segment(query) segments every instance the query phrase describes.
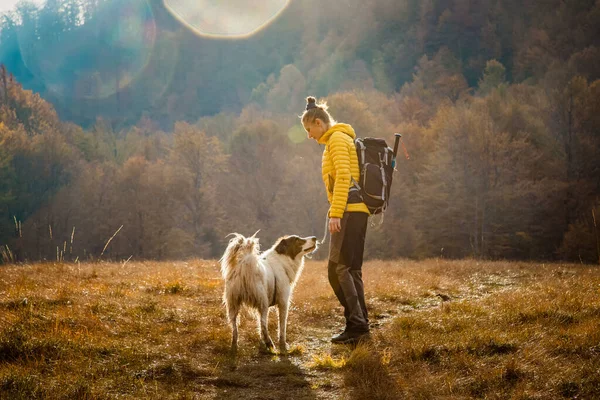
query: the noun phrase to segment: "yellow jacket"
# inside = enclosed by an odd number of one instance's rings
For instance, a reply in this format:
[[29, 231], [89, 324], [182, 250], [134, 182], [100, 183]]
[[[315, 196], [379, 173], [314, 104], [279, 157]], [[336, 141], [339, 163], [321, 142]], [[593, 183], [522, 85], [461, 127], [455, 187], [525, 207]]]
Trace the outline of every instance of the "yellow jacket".
[[357, 154], [355, 149], [354, 140], [356, 136], [352, 127], [347, 124], [338, 123], [325, 132], [317, 142], [325, 145], [322, 158], [322, 174], [325, 185], [330, 206], [328, 214], [329, 218], [342, 218], [345, 211], [352, 212], [363, 212], [369, 214], [367, 206], [361, 202], [348, 204], [348, 198], [349, 190], [352, 186], [352, 178], [357, 182], [359, 181], [360, 173]]

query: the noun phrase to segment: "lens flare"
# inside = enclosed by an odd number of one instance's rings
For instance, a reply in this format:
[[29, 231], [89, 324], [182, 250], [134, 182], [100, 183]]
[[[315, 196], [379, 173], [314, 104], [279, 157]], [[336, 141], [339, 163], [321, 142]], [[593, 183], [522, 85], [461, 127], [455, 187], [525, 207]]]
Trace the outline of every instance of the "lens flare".
[[141, 86], [139, 94], [135, 89], [136, 95], [142, 96], [148, 100], [151, 105], [154, 105], [160, 101], [172, 82], [175, 75], [175, 71], [180, 55], [180, 48], [178, 39], [176, 34], [169, 32], [163, 32], [157, 39], [155, 48], [147, 65], [141, 80], [145, 80], [142, 85], [136, 85], [136, 87]]
[[152, 10], [146, 0], [129, 0], [125, 2], [103, 3], [89, 19], [85, 21], [82, 9], [78, 25], [63, 30], [53, 31], [51, 26], [43, 27], [48, 31], [43, 33], [21, 30], [17, 36], [24, 63], [31, 73], [50, 91], [59, 96], [83, 99], [104, 99], [130, 86], [145, 70], [152, 55], [156, 38], [156, 26]]
[[297, 125], [295, 125], [289, 129], [287, 133], [288, 137], [293, 143], [298, 144], [299, 144], [307, 140], [307, 135], [305, 131], [301, 126]]
[[164, 0], [164, 5], [174, 17], [198, 35], [207, 37], [236, 39], [248, 37], [258, 32], [270, 24], [276, 17], [282, 13], [292, 0], [263, 0], [259, 1], [237, 0], [224, 1], [220, 0]]

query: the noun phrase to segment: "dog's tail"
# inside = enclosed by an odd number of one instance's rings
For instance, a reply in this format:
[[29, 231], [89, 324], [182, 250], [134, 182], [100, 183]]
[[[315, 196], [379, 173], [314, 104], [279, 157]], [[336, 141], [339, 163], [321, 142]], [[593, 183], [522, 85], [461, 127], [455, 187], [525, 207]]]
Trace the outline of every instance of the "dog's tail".
[[220, 260], [222, 277], [227, 281], [231, 280], [233, 273], [243, 264], [254, 264], [258, 263], [258, 255], [260, 250], [259, 241], [255, 236], [258, 232], [257, 232], [252, 236], [247, 238], [238, 233], [232, 233], [227, 236], [233, 236]]

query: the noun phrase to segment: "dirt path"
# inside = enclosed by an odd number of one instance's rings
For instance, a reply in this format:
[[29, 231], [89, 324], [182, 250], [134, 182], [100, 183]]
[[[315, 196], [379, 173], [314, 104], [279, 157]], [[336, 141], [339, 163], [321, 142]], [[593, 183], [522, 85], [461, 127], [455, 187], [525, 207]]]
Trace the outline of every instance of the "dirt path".
[[[347, 358], [352, 350], [350, 346], [332, 345], [329, 340], [332, 334], [331, 321], [323, 321], [323, 324], [302, 327], [302, 335], [296, 335], [298, 340], [292, 344], [291, 354], [285, 356], [264, 354], [258, 352], [242, 354], [235, 358], [227, 358], [218, 367], [217, 377], [208, 378], [203, 382], [206, 386], [199, 394], [199, 398], [232, 399], [347, 399], [352, 398], [352, 388], [345, 383], [344, 368], [326, 367], [319, 368], [315, 358], [331, 356], [333, 360]], [[372, 301], [372, 343], [377, 343], [395, 317], [415, 312], [424, 312], [437, 308], [442, 309], [447, 302], [477, 301], [496, 292], [515, 289], [522, 277], [518, 272], [509, 273], [476, 274], [457, 292], [448, 295], [442, 290], [432, 292], [412, 304], [400, 304], [389, 301]]]

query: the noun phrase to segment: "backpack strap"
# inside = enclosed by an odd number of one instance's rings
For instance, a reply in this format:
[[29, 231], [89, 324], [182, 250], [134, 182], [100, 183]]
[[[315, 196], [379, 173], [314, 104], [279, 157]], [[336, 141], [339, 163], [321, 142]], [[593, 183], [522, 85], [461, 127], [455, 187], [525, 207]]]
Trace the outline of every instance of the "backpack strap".
[[[366, 147], [363, 142], [362, 138], [357, 138], [355, 141], [355, 145], [359, 145], [358, 146], [360, 150], [360, 159], [358, 160], [359, 168], [359, 175], [362, 175], [363, 171], [360, 169], [362, 162], [363, 164], [366, 156], [365, 153]], [[362, 189], [358, 182], [352, 177], [351, 176], [351, 180], [355, 188], [360, 192]], [[351, 190], [353, 189], [352, 187]]]
[[384, 202], [387, 201], [385, 194], [387, 187], [387, 181], [385, 173], [385, 170], [382, 165], [380, 168], [381, 172], [383, 185], [382, 186], [382, 193], [381, 198]]
[[384, 158], [382, 161], [380, 158], [380, 166], [383, 184], [382, 189], [382, 195], [381, 199], [387, 202], [387, 199], [385, 194], [388, 186], [387, 179], [384, 167], [384, 164], [388, 165], [389, 153], [389, 149], [387, 146], [384, 150]]

